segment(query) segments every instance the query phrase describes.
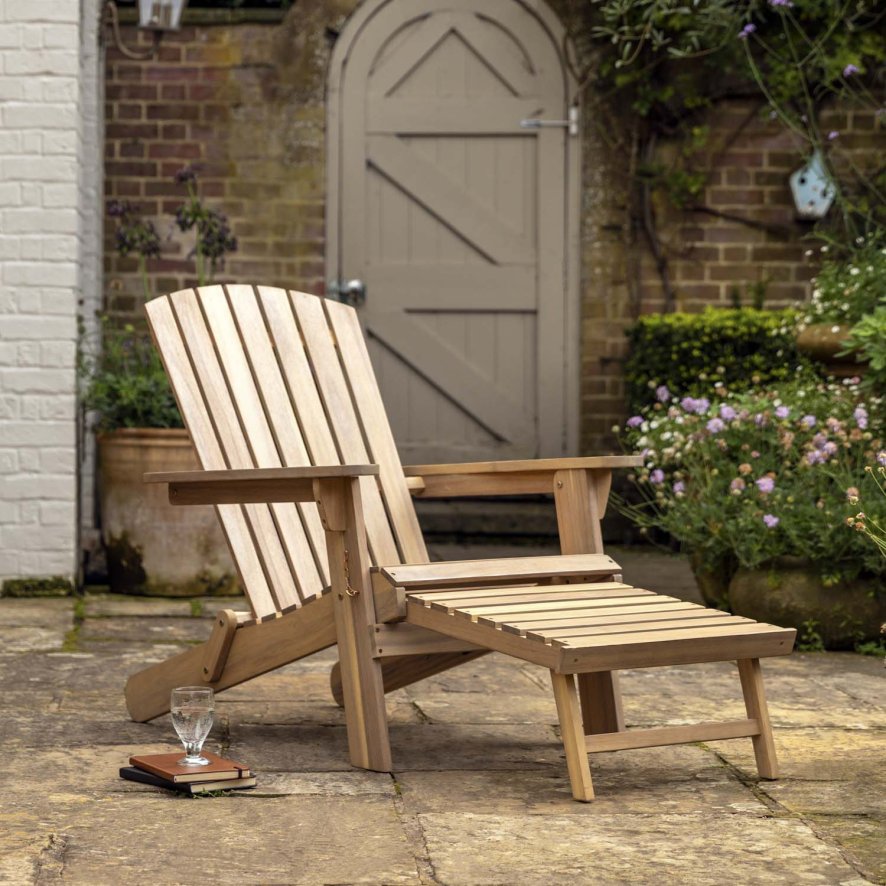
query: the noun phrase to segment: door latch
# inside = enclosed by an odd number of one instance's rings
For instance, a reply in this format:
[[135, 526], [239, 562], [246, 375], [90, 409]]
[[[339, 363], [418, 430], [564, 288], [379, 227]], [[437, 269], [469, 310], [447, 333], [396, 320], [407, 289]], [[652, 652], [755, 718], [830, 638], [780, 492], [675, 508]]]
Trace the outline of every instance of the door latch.
[[355, 307], [359, 307], [366, 303], [366, 287], [363, 281], [357, 278], [346, 281], [334, 280], [329, 282], [327, 286], [327, 294], [332, 297], [345, 304]]
[[524, 129], [540, 129], [544, 127], [562, 127], [567, 128], [570, 135], [576, 137], [579, 133], [579, 109], [577, 105], [573, 105], [569, 107], [568, 115], [568, 119], [562, 120], [547, 120], [539, 118], [527, 118], [520, 121], [520, 127]]

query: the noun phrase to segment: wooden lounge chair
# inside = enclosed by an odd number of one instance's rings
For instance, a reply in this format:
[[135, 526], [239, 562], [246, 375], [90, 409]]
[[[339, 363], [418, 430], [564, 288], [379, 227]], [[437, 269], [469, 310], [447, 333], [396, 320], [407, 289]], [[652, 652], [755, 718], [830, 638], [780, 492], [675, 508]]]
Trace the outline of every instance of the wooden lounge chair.
[[[776, 778], [777, 767], [759, 663], [761, 657], [790, 653], [795, 633], [623, 584], [618, 565], [603, 553], [600, 528], [613, 468], [639, 465], [637, 457], [602, 457], [410, 467], [401, 466], [354, 309], [314, 296], [275, 288], [228, 285], [180, 291], [147, 304], [149, 321], [203, 471], [147, 475], [147, 481], [167, 483], [172, 504], [215, 504], [252, 611], [248, 613], [221, 612], [207, 642], [129, 677], [125, 693], [131, 717], [142, 722], [168, 711], [171, 687], [204, 682], [219, 691], [337, 643], [339, 662], [332, 674], [333, 692], [344, 705], [351, 763], [386, 772], [392, 767], [384, 693], [494, 650], [550, 669], [573, 795], [581, 801], [593, 798], [587, 752], [751, 736], [761, 777]], [[410, 496], [502, 495], [552, 492], [556, 503], [562, 556], [430, 563]], [[736, 659], [748, 718], [724, 723], [625, 731], [616, 670]]]

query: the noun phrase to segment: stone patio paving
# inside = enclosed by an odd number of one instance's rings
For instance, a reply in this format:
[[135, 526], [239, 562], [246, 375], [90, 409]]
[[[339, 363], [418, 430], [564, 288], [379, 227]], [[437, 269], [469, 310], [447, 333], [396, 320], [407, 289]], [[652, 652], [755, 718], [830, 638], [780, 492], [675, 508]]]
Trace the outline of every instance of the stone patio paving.
[[[327, 691], [331, 652], [316, 656], [219, 695], [217, 721], [207, 747], [251, 764], [260, 773], [258, 789], [224, 797], [190, 798], [123, 781], [116, 775], [131, 753], [173, 750], [176, 742], [167, 717], [146, 725], [128, 721], [121, 691], [127, 674], [208, 636], [211, 613], [231, 601], [167, 601], [92, 595], [77, 607], [71, 599], [0, 600], [3, 790], [0, 799], [0, 882], [120, 884], [266, 883], [479, 884], [856, 884], [883, 882], [886, 876], [884, 668], [881, 660], [849, 654], [798, 654], [764, 663], [783, 776], [781, 782], [757, 783], [749, 740], [603, 754], [591, 759], [598, 799], [587, 805], [571, 801], [547, 673], [504, 657], [490, 656], [388, 696], [395, 770], [392, 775], [356, 771], [347, 764], [344, 718]], [[623, 673], [627, 722], [637, 726], [744, 715], [735, 668], [728, 663]], [[676, 558], [618, 556], [633, 583], [654, 574], [656, 589], [695, 594], [686, 566]]]

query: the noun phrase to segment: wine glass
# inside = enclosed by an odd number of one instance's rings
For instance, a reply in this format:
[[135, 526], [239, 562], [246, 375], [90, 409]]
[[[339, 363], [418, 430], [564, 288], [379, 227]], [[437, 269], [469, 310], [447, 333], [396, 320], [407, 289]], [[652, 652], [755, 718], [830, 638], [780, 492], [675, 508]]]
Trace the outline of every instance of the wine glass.
[[202, 756], [202, 746], [213, 724], [214, 700], [213, 691], [210, 687], [194, 686], [174, 688], [171, 695], [171, 714], [174, 727], [186, 751], [186, 756], [176, 762], [181, 765], [191, 765], [200, 766], [210, 764], [209, 760]]

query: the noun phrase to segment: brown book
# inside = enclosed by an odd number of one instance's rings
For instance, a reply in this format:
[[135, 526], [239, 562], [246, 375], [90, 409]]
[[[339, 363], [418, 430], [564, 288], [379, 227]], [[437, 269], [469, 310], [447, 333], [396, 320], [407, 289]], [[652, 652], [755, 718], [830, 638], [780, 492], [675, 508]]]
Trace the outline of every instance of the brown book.
[[251, 769], [240, 764], [207, 751], [203, 751], [203, 756], [210, 760], [209, 764], [201, 766], [188, 766], [177, 763], [183, 756], [182, 750], [172, 753], [130, 756], [130, 764], [144, 771], [149, 772], [175, 783], [196, 783], [251, 777]]

